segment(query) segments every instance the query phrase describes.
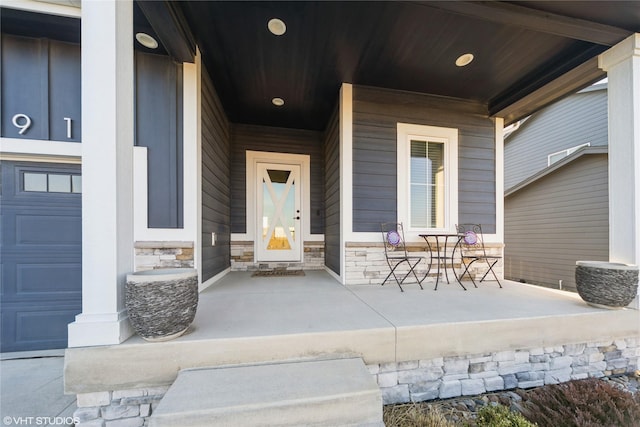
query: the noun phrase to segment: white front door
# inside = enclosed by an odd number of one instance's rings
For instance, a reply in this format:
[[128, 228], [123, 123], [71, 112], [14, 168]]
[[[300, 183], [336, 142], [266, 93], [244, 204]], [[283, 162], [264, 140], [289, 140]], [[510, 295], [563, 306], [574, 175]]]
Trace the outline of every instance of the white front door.
[[301, 204], [300, 165], [268, 163], [256, 163], [257, 214], [256, 235], [256, 261], [301, 261], [302, 249]]

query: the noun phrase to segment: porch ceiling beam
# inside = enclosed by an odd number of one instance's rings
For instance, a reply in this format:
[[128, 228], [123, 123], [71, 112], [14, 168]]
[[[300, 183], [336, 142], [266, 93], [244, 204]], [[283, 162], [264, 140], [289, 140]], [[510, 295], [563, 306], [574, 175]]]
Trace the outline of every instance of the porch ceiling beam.
[[552, 102], [556, 101], [560, 98], [575, 92], [607, 76], [603, 71], [598, 68], [598, 57], [595, 56], [590, 59], [535, 90], [514, 102], [500, 106], [490, 107], [490, 115], [504, 118], [505, 126], [529, 115]]
[[169, 55], [180, 62], [193, 62], [195, 55], [195, 43], [186, 20], [178, 8], [170, 2], [166, 1], [137, 1], [138, 5], [156, 33]]
[[511, 25], [530, 30], [593, 43], [608, 46], [612, 46], [629, 36], [632, 32], [620, 28], [538, 10], [527, 7], [504, 2], [484, 1], [437, 1], [428, 3], [429, 7], [435, 8], [459, 14], [507, 25]]

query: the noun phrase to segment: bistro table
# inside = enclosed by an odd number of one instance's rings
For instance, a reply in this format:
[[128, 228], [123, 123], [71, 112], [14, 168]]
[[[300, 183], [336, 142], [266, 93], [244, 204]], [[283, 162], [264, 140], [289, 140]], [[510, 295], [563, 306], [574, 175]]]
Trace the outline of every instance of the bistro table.
[[[437, 271], [435, 290], [437, 290], [439, 280], [441, 267], [444, 271], [447, 282], [450, 284], [447, 271], [447, 261], [449, 261], [449, 265], [452, 270], [457, 281], [464, 290], [467, 290], [456, 273], [454, 266], [454, 258], [456, 250], [465, 234], [455, 233], [432, 233], [418, 235], [423, 238], [427, 244], [431, 257], [430, 265], [425, 275], [425, 279], [436, 261]], [[455, 242], [449, 254], [447, 254], [447, 248], [450, 241]]]

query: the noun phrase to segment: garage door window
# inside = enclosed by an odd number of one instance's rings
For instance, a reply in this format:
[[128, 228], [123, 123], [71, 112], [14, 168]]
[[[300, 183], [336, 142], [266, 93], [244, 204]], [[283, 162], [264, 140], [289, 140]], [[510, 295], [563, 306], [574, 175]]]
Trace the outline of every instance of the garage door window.
[[23, 175], [23, 190], [26, 192], [38, 192], [61, 193], [81, 193], [81, 175], [64, 174], [42, 173], [25, 172]]

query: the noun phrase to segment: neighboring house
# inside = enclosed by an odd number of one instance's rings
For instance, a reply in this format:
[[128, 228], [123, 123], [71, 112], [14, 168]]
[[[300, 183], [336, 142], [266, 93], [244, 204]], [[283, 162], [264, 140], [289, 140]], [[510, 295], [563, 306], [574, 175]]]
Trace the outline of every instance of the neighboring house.
[[512, 280], [575, 291], [574, 271], [576, 260], [609, 260], [609, 222], [607, 134], [607, 85], [602, 83], [587, 88], [537, 112], [522, 122], [505, 140], [505, 277]]
[[[453, 233], [456, 223], [481, 223], [490, 252], [502, 254], [504, 219], [503, 127], [611, 72], [609, 82], [625, 89], [629, 76], [621, 61], [635, 71], [640, 24], [629, 18], [633, 4], [622, 3], [602, 17], [597, 10], [574, 4], [524, 6], [519, 4], [440, 2], [323, 2], [85, 1], [45, 1], [11, 0], [1, 8], [2, 50], [2, 345], [3, 351], [119, 344], [133, 334], [124, 305], [124, 276], [135, 270], [193, 265], [198, 271], [201, 290], [232, 271], [281, 267], [325, 270], [343, 284], [379, 284], [385, 273], [379, 226], [381, 222], [403, 221], [409, 243], [423, 248], [422, 232]], [[623, 141], [617, 149], [624, 158], [634, 145], [633, 112], [624, 107], [640, 95], [620, 89], [614, 99]], [[634, 260], [627, 234], [611, 233], [625, 238], [612, 245]], [[633, 181], [620, 174], [617, 187], [640, 194]], [[633, 211], [622, 210], [620, 224], [636, 222]]]

